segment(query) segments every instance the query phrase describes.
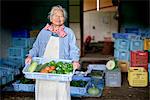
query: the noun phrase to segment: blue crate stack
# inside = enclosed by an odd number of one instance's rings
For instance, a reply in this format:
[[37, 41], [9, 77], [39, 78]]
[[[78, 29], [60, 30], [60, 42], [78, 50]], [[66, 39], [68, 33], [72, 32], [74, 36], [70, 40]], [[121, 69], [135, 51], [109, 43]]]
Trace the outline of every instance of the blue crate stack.
[[20, 73], [20, 68], [24, 66], [24, 62], [26, 54], [28, 54], [28, 51], [31, 49], [34, 42], [36, 38], [37, 37], [34, 37], [30, 38], [30, 36], [29, 31], [25, 30], [21, 30], [13, 32], [12, 33], [12, 40], [11, 45], [7, 50], [7, 58], [4, 58], [0, 60], [0, 86], [3, 85], [7, 84], [9, 82], [13, 81], [15, 76], [20, 74], [21, 72]]
[[114, 51], [114, 56], [117, 60], [128, 61], [130, 60], [130, 51], [138, 51], [138, 50], [142, 51], [143, 49], [143, 39], [142, 41], [141, 36], [134, 33], [113, 33], [113, 38], [115, 38], [114, 45], [115, 50]]
[[24, 66], [24, 62], [26, 54], [28, 54], [28, 52], [32, 47], [33, 44], [35, 40], [35, 37], [30, 38], [30, 34], [28, 30], [21, 30], [13, 32], [12, 33], [12, 42], [11, 47], [8, 48], [8, 54], [7, 52], [8, 56], [8, 60], [13, 61], [19, 63], [23, 66]]

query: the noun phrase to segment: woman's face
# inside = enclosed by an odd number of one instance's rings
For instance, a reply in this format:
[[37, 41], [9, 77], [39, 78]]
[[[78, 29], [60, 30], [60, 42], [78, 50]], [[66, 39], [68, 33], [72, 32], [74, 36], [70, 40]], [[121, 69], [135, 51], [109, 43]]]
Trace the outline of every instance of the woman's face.
[[55, 10], [54, 12], [54, 16], [53, 14], [51, 22], [55, 25], [59, 26], [63, 25], [65, 20], [63, 12], [60, 10]]

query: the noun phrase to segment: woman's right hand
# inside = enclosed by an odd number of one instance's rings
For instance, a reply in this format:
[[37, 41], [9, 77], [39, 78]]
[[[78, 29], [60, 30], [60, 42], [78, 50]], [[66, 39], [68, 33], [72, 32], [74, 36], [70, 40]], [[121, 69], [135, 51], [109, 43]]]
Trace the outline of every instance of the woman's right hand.
[[25, 64], [31, 64], [32, 58], [33, 57], [29, 56], [25, 59]]

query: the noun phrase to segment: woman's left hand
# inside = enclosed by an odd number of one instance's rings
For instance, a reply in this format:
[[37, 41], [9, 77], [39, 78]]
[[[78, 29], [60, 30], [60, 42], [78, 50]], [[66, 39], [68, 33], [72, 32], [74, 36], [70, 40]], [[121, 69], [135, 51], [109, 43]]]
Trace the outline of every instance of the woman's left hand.
[[75, 69], [79, 69], [80, 67], [80, 63], [77, 61], [73, 61], [73, 68]]

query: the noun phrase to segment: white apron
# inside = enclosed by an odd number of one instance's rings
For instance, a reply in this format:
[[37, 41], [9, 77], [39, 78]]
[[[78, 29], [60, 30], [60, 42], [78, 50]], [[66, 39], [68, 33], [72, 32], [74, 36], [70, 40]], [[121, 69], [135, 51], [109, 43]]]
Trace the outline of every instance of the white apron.
[[[38, 100], [71, 100], [70, 91], [70, 82], [61, 82], [57, 81], [43, 80], [36, 80], [35, 91], [35, 99]], [[59, 58], [59, 37], [57, 37], [51, 36], [49, 40], [44, 53], [44, 57], [49, 58], [57, 58], [55, 59]]]

